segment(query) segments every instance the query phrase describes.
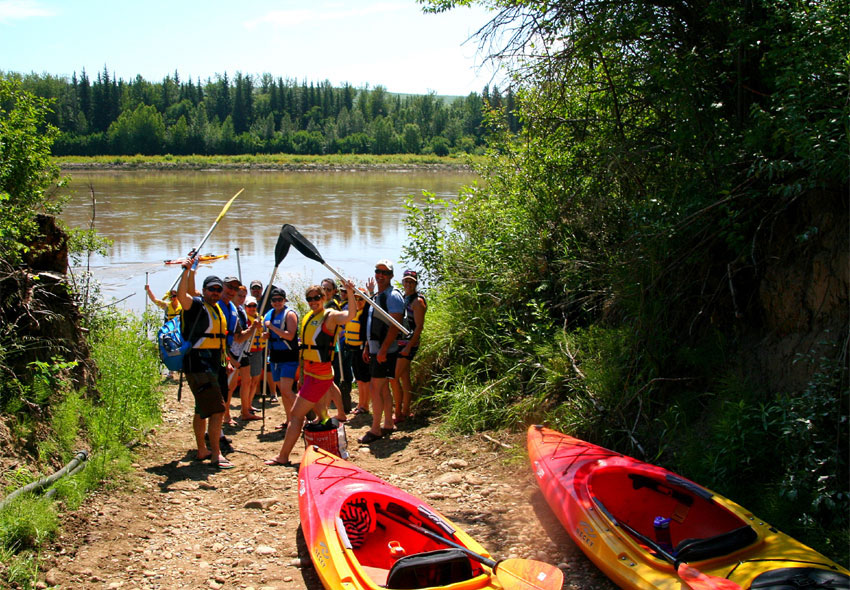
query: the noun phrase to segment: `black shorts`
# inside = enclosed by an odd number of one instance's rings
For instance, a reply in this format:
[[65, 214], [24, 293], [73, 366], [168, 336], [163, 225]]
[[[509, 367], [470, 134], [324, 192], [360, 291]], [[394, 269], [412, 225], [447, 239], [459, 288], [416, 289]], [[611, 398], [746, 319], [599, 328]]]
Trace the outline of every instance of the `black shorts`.
[[371, 380], [369, 364], [364, 361], [362, 351], [360, 347], [355, 347], [346, 345], [346, 349], [350, 352], [350, 356], [354, 379], [358, 381], [367, 383]]
[[[246, 351], [239, 360], [238, 365], [239, 368], [251, 366], [251, 359], [252, 353]], [[238, 357], [231, 354], [230, 357], [233, 365], [236, 366]]]
[[412, 361], [416, 355], [417, 352], [419, 348], [419, 346], [414, 346], [410, 348], [409, 355], [404, 355], [400, 349], [399, 354], [399, 358], [409, 360], [407, 361]]
[[384, 363], [379, 363], [377, 359], [377, 354], [372, 354], [370, 357], [370, 365], [369, 367], [371, 379], [375, 379], [387, 378], [394, 379], [395, 377], [395, 369], [398, 353], [397, 351], [392, 353], [388, 353]]

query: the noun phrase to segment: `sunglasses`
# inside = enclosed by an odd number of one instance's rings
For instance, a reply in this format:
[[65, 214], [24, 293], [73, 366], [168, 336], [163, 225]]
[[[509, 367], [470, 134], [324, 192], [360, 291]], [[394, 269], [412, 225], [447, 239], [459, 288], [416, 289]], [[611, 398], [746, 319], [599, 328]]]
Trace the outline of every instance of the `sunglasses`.
[[206, 290], [210, 292], [216, 293], [220, 293], [223, 291], [222, 287], [218, 286], [213, 286], [211, 287], [207, 287]]
[[332, 291], [336, 289], [333, 287], [322, 287], [323, 290], [328, 291]]
[[315, 302], [320, 300], [323, 298], [319, 295], [315, 296], [306, 296], [305, 298], [308, 303], [311, 302]]
[[375, 274], [387, 276], [392, 276], [393, 272], [389, 270], [380, 269], [376, 268], [374, 272], [375, 272]]
[[271, 298], [272, 303], [273, 302], [280, 302], [284, 301], [284, 298], [280, 297], [275, 297]]

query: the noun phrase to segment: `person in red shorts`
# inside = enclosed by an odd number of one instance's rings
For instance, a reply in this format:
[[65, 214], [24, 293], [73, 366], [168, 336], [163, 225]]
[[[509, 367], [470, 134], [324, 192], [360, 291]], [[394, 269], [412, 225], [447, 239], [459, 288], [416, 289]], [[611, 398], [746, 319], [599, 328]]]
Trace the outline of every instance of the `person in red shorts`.
[[305, 298], [310, 309], [302, 321], [300, 332], [301, 340], [300, 350], [302, 366], [303, 381], [291, 410], [289, 427], [278, 455], [274, 458], [265, 461], [265, 465], [290, 465], [289, 456], [297, 441], [305, 421], [305, 417], [315, 406], [320, 415], [325, 416], [325, 396], [333, 382], [332, 352], [334, 345], [334, 337], [337, 329], [353, 319], [356, 312], [353, 283], [346, 281], [349, 303], [348, 309], [344, 311], [323, 308], [322, 288], [317, 285], [309, 286], [305, 293]]

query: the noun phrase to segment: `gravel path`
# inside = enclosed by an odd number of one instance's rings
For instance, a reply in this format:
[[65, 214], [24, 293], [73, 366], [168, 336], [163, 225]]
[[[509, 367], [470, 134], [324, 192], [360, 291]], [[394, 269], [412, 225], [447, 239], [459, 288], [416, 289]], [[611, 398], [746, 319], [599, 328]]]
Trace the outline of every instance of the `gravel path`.
[[[262, 459], [275, 456], [283, 435], [271, 427], [283, 421], [283, 409], [276, 404], [267, 410], [265, 431], [260, 420], [225, 429], [236, 450], [229, 457], [237, 468], [220, 472], [194, 459], [191, 430], [192, 395], [186, 390], [182, 404], [176, 402], [175, 391], [168, 391], [163, 424], [139, 455], [132, 484], [118, 490], [102, 491], [91, 497], [79, 510], [66, 516], [62, 533], [47, 558], [40, 587], [150, 589], [195, 588], [320, 590], [322, 586], [310, 561], [299, 526], [296, 470], [263, 466]], [[357, 416], [346, 425], [352, 460], [400, 488], [421, 497], [464, 528], [496, 557], [529, 557], [557, 564], [565, 571], [565, 587], [574, 590], [610, 590], [615, 588], [571, 542], [537, 490], [524, 453], [524, 435], [493, 434], [499, 441], [484, 436], [444, 437], [426, 418], [417, 418], [385, 439], [364, 447], [355, 441], [367, 431], [369, 416]], [[291, 458], [297, 462], [304, 447], [299, 445]]]

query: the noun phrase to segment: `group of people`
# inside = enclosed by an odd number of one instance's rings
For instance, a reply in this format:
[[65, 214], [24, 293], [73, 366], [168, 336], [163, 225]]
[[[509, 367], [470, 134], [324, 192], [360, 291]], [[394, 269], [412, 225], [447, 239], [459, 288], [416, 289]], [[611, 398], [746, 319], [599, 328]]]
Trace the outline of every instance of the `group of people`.
[[[199, 458], [223, 470], [235, 467], [225, 456], [230, 442], [222, 435], [222, 424], [236, 425], [229, 412], [234, 391], [239, 387], [241, 421], [260, 420], [252, 403], [261, 386], [268, 388], [272, 402], [279, 399], [287, 420], [275, 428], [287, 431], [278, 454], [264, 463], [268, 465], [290, 465], [290, 457], [308, 417], [326, 421], [329, 407], [335, 407], [337, 420], [345, 422], [350, 414], [372, 414], [371, 427], [359, 441], [367, 445], [393, 432], [396, 424], [410, 418], [411, 390], [410, 365], [418, 349], [428, 303], [418, 290], [419, 276], [414, 270], [405, 270], [402, 277], [403, 294], [391, 284], [395, 273], [391, 260], [379, 260], [363, 291], [348, 279], [338, 285], [332, 278], [306, 288], [305, 299], [310, 311], [302, 318], [289, 306], [285, 290], [271, 284], [265, 294], [261, 281], [252, 281], [247, 289], [237, 277], [206, 276], [200, 291], [196, 290], [195, 277], [196, 259], [187, 260], [177, 288], [166, 303], [156, 299], [148, 286], [148, 296], [171, 317], [180, 313], [183, 339], [193, 344], [183, 360], [183, 371], [195, 401], [193, 427]], [[357, 382], [358, 404], [352, 409], [351, 391]]]

